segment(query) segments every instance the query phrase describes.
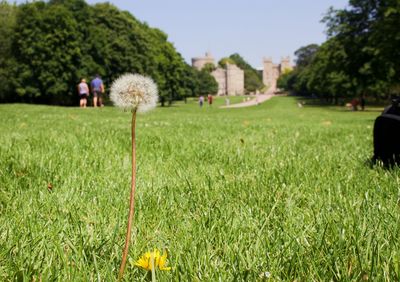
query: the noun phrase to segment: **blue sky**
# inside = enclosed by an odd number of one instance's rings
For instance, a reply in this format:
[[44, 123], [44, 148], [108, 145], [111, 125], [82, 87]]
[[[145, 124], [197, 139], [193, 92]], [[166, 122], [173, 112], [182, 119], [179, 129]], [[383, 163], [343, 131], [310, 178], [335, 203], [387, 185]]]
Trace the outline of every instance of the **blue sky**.
[[[349, 0], [133, 0], [108, 0], [122, 10], [127, 10], [140, 20], [147, 22], [150, 26], [159, 28], [168, 34], [170, 40], [189, 64], [192, 57], [201, 56], [208, 50], [217, 60], [236, 52], [242, 55], [254, 67], [261, 67], [263, 57], [272, 57], [274, 61], [278, 62], [282, 56], [290, 55], [293, 60], [295, 51], [300, 47], [312, 43], [322, 43], [327, 38], [324, 33], [325, 27], [320, 21], [330, 6], [337, 8], [344, 8]], [[104, 2], [95, 0], [87, 0], [88, 3]]]
[[[170, 40], [189, 64], [192, 57], [201, 56], [208, 50], [217, 60], [236, 52], [243, 56], [254, 67], [262, 66], [262, 57], [272, 57], [274, 61], [278, 62], [282, 56], [290, 55], [293, 59], [293, 53], [300, 47], [312, 43], [322, 43], [327, 38], [324, 33], [325, 27], [320, 21], [330, 6], [337, 8], [344, 8], [349, 0], [196, 0], [137, 0], [133, 1], [111, 0], [109, 1], [121, 9], [129, 11], [140, 20], [145, 21], [151, 26], [159, 28], [168, 34]], [[90, 0], [87, 3], [94, 3], [100, 1]]]

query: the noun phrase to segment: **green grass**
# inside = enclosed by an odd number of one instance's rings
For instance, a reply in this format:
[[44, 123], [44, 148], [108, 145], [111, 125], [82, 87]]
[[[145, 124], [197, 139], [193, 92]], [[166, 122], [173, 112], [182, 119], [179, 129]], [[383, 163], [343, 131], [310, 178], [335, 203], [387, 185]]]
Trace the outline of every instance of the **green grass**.
[[[373, 121], [379, 113], [378, 108], [367, 112], [348, 112], [339, 108], [297, 107], [295, 99], [287, 97], [277, 97], [257, 107], [234, 109], [219, 109], [215, 106], [225, 102], [218, 99], [214, 106], [199, 108], [195, 100], [168, 108], [159, 108], [138, 118], [138, 177], [135, 215], [130, 258], [136, 260], [143, 252], [156, 248], [168, 250], [168, 261], [173, 271], [156, 273], [158, 281], [259, 281], [261, 273], [270, 272], [272, 281], [356, 281], [368, 278], [372, 281], [400, 281], [400, 169], [387, 170], [377, 167], [371, 168], [365, 163], [372, 155], [372, 137]], [[87, 109], [21, 105], [0, 105], [0, 281], [18, 280], [25, 281], [116, 281], [124, 242], [130, 185], [130, 115], [113, 108]], [[148, 281], [144, 270], [129, 266], [125, 274], [125, 281]]]
[[[244, 96], [230, 96], [229, 99], [231, 105], [234, 104], [243, 102], [247, 99], [251, 99], [255, 97], [254, 96], [248, 95]], [[219, 107], [220, 106], [225, 106], [226, 104], [225, 97], [214, 97], [213, 100], [213, 106]], [[191, 104], [198, 103], [198, 98], [190, 98], [186, 101]], [[205, 99], [204, 106], [208, 106], [207, 97], [205, 97]]]

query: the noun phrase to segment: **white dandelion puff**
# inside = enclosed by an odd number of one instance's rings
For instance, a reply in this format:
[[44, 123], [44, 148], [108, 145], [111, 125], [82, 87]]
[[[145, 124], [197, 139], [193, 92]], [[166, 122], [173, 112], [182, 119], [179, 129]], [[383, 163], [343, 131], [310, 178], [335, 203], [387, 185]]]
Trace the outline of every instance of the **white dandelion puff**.
[[124, 109], [132, 111], [132, 121], [131, 125], [132, 141], [132, 168], [131, 189], [129, 207], [125, 245], [123, 250], [121, 264], [118, 277], [118, 281], [122, 279], [127, 259], [131, 234], [132, 224], [134, 216], [134, 204], [136, 185], [136, 118], [137, 112], [145, 112], [155, 107], [158, 99], [157, 86], [151, 78], [136, 74], [127, 73], [121, 76], [112, 83], [110, 97], [115, 105]]
[[124, 74], [115, 80], [112, 85], [110, 91], [110, 98], [115, 106], [128, 110], [136, 111], [141, 112], [145, 112], [155, 108], [158, 98], [158, 93], [157, 86], [151, 78], [138, 74], [126, 73], [128, 74]]
[[259, 276], [260, 278], [265, 279], [270, 279], [271, 277], [271, 273], [267, 271], [266, 272], [262, 272]]

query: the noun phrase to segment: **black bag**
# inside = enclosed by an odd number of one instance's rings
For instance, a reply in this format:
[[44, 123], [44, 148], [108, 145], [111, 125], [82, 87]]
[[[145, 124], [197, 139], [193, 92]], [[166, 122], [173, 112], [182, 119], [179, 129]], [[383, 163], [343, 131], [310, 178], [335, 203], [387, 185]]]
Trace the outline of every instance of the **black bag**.
[[374, 125], [374, 129], [373, 133], [374, 139], [374, 151], [373, 162], [380, 161], [386, 166], [392, 166], [400, 164], [400, 98], [392, 100], [392, 105], [386, 108], [380, 116], [376, 118]]

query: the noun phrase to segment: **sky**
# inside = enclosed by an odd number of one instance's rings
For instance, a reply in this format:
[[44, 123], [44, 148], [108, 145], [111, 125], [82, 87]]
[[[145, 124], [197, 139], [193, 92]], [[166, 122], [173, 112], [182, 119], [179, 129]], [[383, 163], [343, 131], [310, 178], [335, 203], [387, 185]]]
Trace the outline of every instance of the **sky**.
[[[138, 19], [146, 22], [152, 27], [156, 27], [168, 34], [168, 40], [173, 43], [178, 52], [182, 54], [187, 63], [191, 63], [191, 58], [202, 56], [208, 51], [212, 54], [216, 61], [237, 52], [254, 67], [258, 68], [262, 66], [263, 57], [271, 57], [278, 64], [282, 56], [289, 56], [294, 60], [294, 53], [298, 48], [313, 43], [320, 44], [326, 40], [325, 25], [320, 22], [330, 6], [338, 9], [346, 7], [348, 0], [132, 0], [107, 0], [121, 9], [129, 11]], [[87, 0], [88, 3], [105, 2], [96, 0]]]

